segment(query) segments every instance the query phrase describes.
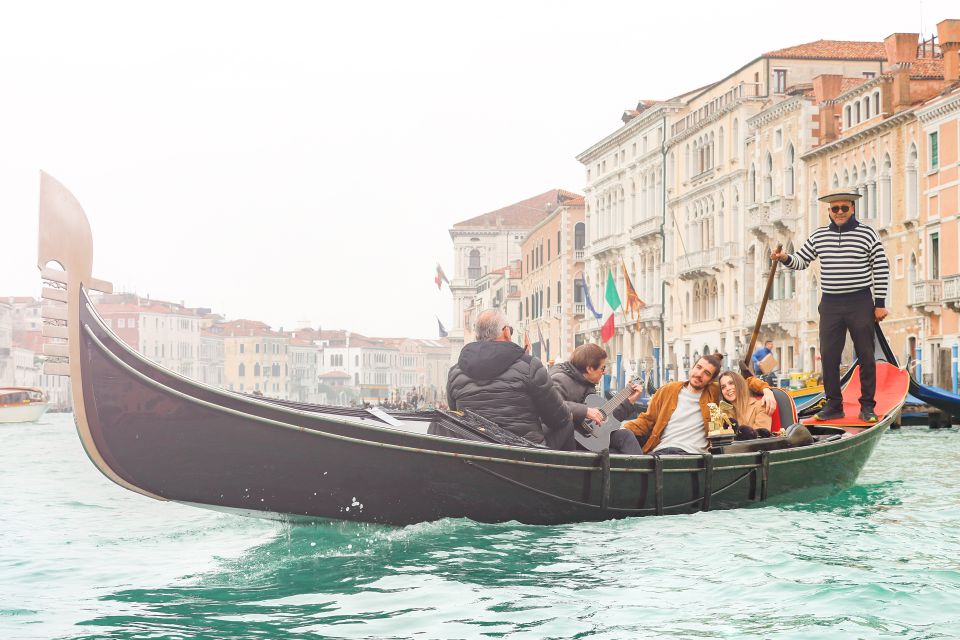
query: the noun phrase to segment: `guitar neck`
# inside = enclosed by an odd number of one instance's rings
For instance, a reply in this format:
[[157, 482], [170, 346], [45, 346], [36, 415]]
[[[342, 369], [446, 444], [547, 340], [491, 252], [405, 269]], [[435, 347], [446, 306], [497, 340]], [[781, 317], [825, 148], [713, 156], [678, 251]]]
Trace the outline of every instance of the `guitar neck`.
[[625, 387], [603, 404], [600, 408], [600, 410], [604, 415], [609, 416], [611, 412], [621, 405], [631, 394], [633, 390], [628, 384]]

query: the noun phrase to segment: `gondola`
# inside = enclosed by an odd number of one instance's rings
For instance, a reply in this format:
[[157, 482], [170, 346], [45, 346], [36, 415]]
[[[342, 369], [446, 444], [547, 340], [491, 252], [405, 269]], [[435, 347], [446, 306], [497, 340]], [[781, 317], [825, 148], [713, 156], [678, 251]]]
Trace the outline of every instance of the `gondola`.
[[[86, 217], [73, 195], [52, 177], [41, 173], [38, 267], [44, 280], [44, 335], [53, 341], [45, 346], [47, 373], [71, 376], [76, 430], [91, 461], [111, 481], [145, 496], [213, 509], [293, 521], [326, 519], [402, 525], [446, 518], [468, 518], [482, 522], [516, 521], [532, 524], [552, 524], [725, 509], [823, 498], [851, 486], [902, 404], [888, 407], [880, 422], [854, 433], [839, 426], [809, 425], [815, 441], [807, 446], [773, 449], [769, 439], [717, 448], [712, 454], [667, 458], [553, 451], [513, 437], [477, 416], [438, 411], [388, 412], [310, 405], [244, 395], [208, 386], [159, 367], [123, 343], [99, 317], [88, 295], [89, 290], [111, 291], [110, 283], [92, 278], [92, 238]], [[785, 393], [778, 396], [782, 425], [797, 422], [796, 410]], [[892, 354], [885, 364], [899, 372]]]

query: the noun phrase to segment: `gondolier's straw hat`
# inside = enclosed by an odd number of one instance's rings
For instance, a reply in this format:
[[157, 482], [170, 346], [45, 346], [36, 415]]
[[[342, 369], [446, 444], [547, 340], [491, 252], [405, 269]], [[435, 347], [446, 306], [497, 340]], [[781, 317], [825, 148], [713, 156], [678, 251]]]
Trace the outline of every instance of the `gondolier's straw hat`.
[[822, 202], [829, 203], [837, 201], [849, 201], [853, 202], [861, 198], [860, 193], [842, 192], [838, 192], [825, 195], [817, 199]]

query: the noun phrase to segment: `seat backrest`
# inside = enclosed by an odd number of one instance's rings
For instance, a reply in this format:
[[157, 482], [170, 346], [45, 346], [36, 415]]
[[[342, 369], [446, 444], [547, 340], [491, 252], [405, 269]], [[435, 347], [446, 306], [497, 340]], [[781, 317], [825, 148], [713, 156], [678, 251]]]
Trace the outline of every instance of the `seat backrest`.
[[770, 387], [777, 403], [777, 409], [771, 417], [771, 431], [775, 433], [796, 423], [797, 419], [796, 409], [791, 397], [784, 390], [777, 387]]

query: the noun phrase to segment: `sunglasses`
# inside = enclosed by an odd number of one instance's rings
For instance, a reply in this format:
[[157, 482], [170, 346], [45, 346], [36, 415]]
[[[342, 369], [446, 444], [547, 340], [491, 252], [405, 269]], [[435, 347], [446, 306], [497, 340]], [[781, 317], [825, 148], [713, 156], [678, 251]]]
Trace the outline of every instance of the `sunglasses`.
[[833, 206], [830, 208], [831, 212], [836, 213], [841, 212], [846, 213], [850, 211], [850, 207], [847, 205], [843, 205], [839, 206]]

